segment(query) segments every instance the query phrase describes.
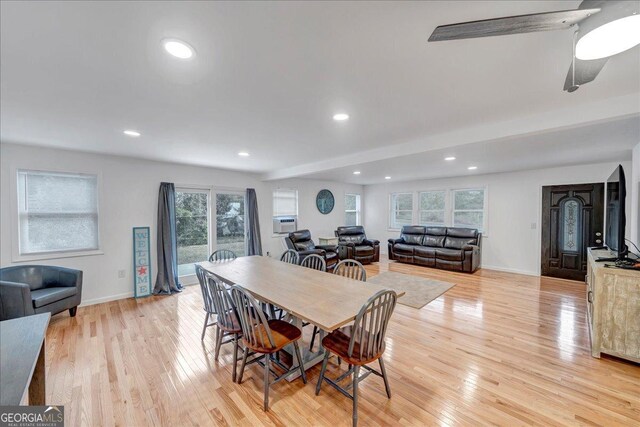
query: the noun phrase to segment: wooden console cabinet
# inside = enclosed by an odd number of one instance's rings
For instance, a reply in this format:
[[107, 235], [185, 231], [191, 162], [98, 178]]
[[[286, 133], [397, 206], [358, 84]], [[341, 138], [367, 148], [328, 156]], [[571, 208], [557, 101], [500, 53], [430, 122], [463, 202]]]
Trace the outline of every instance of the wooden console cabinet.
[[597, 258], [611, 256], [607, 250], [589, 250], [588, 256], [587, 287], [588, 319], [591, 342], [592, 356], [600, 358], [601, 352], [640, 363], [640, 271], [627, 270], [616, 268], [606, 268], [605, 264], [613, 264], [609, 262], [595, 262]]

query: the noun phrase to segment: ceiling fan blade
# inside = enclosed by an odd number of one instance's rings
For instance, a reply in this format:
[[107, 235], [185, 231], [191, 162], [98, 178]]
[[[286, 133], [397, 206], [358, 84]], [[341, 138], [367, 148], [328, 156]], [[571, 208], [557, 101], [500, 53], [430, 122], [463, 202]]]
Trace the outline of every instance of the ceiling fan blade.
[[575, 58], [575, 82], [573, 75], [573, 62], [570, 66], [564, 85], [564, 91], [572, 92], [578, 89], [578, 87], [594, 80], [606, 63], [609, 57], [595, 60], [586, 60], [586, 61]]
[[428, 42], [473, 38], [494, 36], [516, 34], [532, 32], [567, 29], [589, 16], [599, 12], [600, 8], [583, 9], [560, 11], [514, 16], [438, 26], [430, 36]]

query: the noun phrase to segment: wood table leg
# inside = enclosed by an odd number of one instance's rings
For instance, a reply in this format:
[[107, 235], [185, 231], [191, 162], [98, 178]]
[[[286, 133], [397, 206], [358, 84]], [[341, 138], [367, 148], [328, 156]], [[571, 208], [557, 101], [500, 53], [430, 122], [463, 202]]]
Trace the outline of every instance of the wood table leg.
[[29, 405], [36, 405], [40, 406], [45, 405], [46, 388], [45, 385], [45, 341], [43, 340], [42, 346], [37, 360], [29, 387]]

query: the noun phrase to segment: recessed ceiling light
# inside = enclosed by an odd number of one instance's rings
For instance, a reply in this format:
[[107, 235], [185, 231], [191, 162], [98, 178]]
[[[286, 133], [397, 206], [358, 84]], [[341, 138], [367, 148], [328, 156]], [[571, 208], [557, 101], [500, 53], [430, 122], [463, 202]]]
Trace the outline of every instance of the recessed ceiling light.
[[249, 153], [247, 152], [238, 152], [238, 155], [244, 157], [248, 157], [249, 155]]
[[355, 175], [359, 175], [362, 173], [359, 171], [354, 171], [353, 174]]
[[583, 60], [593, 60], [608, 57], [622, 52], [640, 44], [640, 15], [632, 15], [609, 22], [596, 28], [582, 36], [578, 41], [576, 45], [575, 52], [576, 58]]
[[475, 166], [470, 166], [469, 165], [468, 170], [475, 170], [479, 167]]
[[456, 159], [456, 157], [452, 156], [448, 156], [450, 157], [445, 157], [444, 160], [448, 161], [452, 161]]
[[392, 178], [389, 176], [385, 176], [385, 180], [389, 180]]
[[162, 42], [164, 49], [170, 54], [180, 59], [189, 59], [193, 56], [195, 52], [193, 48], [188, 44], [180, 40], [174, 39], [164, 39]]
[[124, 130], [123, 133], [128, 136], [134, 137], [138, 137], [141, 136], [141, 133], [137, 131], [133, 130]]
[[336, 121], [345, 121], [349, 119], [349, 115], [345, 113], [338, 113], [333, 115], [333, 119]]

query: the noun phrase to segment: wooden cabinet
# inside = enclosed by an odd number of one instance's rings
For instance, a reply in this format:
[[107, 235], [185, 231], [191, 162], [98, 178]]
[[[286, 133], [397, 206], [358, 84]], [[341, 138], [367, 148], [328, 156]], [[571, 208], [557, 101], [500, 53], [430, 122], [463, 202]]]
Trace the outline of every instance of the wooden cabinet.
[[588, 318], [592, 352], [592, 356], [600, 358], [601, 352], [640, 363], [640, 271], [627, 270], [616, 268], [609, 268], [604, 265], [609, 263], [596, 262], [596, 258], [610, 256], [608, 251], [589, 250], [588, 260], [587, 285]]

